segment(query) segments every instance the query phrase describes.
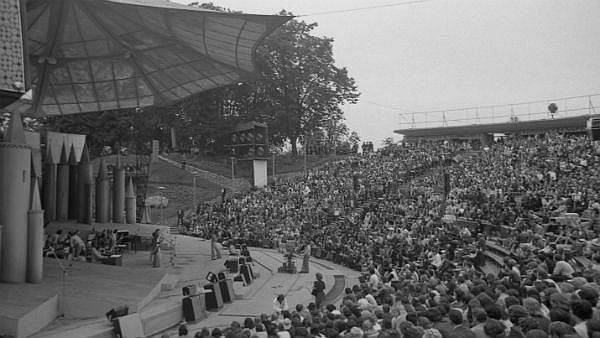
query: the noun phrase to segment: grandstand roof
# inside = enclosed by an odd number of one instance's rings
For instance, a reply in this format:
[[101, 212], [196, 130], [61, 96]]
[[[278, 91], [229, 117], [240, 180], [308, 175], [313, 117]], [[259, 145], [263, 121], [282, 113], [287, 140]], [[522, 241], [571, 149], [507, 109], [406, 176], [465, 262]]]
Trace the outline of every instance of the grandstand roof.
[[562, 118], [500, 123], [482, 124], [429, 128], [415, 128], [395, 130], [394, 132], [409, 138], [446, 137], [473, 136], [488, 133], [512, 133], [551, 130], [577, 129], [582, 130], [586, 128], [587, 120], [591, 117], [598, 117], [600, 114], [593, 115], [584, 115]]

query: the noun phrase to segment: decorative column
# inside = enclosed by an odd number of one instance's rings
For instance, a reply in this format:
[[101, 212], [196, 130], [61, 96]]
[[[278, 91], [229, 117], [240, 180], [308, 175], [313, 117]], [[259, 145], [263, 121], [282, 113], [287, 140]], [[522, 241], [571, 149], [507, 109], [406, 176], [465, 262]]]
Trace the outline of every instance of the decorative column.
[[51, 222], [56, 220], [56, 213], [57, 181], [57, 164], [55, 163], [53, 158], [50, 144], [47, 144], [47, 155], [45, 159], [45, 171], [43, 177], [43, 189], [45, 217], [47, 221]]
[[78, 189], [77, 218], [79, 223], [92, 224], [93, 218], [92, 219], [93, 209], [93, 186], [94, 182], [93, 177], [93, 169], [90, 161], [88, 147], [84, 144], [81, 158], [78, 167]]
[[101, 159], [99, 167], [98, 174], [96, 180], [96, 194], [95, 198], [96, 202], [96, 222], [101, 223], [105, 223], [109, 222], [109, 207], [110, 181], [106, 173], [106, 167], [103, 159]]
[[31, 199], [30, 208], [28, 212], [28, 225], [27, 270], [27, 281], [31, 283], [38, 283], [42, 282], [43, 266], [44, 227], [44, 212], [41, 207], [39, 188], [36, 180], [33, 185], [33, 191], [31, 195]]
[[130, 176], [128, 182], [126, 193], [125, 201], [126, 215], [126, 224], [136, 224], [136, 217], [137, 219], [136, 210], [136, 196], [133, 183], [133, 177]]
[[116, 164], [113, 170], [113, 211], [112, 218], [114, 223], [123, 224], [125, 223], [124, 219], [125, 203], [125, 172], [121, 165], [120, 159], [120, 155], [117, 153], [117, 159]]
[[77, 162], [75, 149], [73, 145], [71, 145], [68, 161], [69, 167], [69, 189], [68, 218], [72, 220], [78, 219], [77, 215], [78, 211], [77, 207], [79, 202], [78, 189], [78, 166]]
[[153, 140], [152, 143], [151, 162], [151, 163], [155, 163], [158, 162], [159, 151], [159, 147], [160, 145], [158, 140]]
[[69, 165], [67, 156], [67, 152], [65, 144], [63, 142], [60, 159], [57, 170], [57, 184], [56, 213], [56, 217], [58, 221], [65, 221], [68, 219], [69, 189]]
[[3, 142], [0, 142], [0, 188], [0, 223], [3, 227], [0, 261], [0, 279], [5, 282], [22, 283], [26, 281], [27, 271], [27, 238], [29, 201], [31, 177], [30, 173], [31, 163], [31, 149], [27, 146], [24, 133], [20, 114], [13, 113]]

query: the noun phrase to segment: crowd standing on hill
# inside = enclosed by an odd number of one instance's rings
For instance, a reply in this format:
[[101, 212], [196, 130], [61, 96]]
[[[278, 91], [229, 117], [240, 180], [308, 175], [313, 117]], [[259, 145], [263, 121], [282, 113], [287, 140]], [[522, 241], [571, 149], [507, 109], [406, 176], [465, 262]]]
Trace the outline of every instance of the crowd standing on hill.
[[[286, 178], [267, 188], [229, 196], [218, 202], [198, 205], [195, 233], [207, 235], [217, 234], [220, 238], [240, 238], [254, 244], [268, 237], [272, 246], [287, 240], [299, 240], [301, 246], [311, 245], [315, 254], [365, 272], [360, 284], [348, 289], [338, 306], [329, 304], [322, 309], [314, 304], [298, 305], [292, 310], [234, 323], [224, 330], [203, 330], [195, 335], [201, 337], [352, 337], [600, 337], [600, 274], [594, 265], [598, 261], [600, 197], [598, 193], [600, 162], [598, 145], [582, 134], [547, 134], [542, 137], [509, 137], [488, 146], [464, 142], [418, 142], [383, 150], [361, 157], [336, 162], [310, 172], [307, 177]], [[509, 252], [498, 266], [491, 265], [486, 255], [490, 239]]]

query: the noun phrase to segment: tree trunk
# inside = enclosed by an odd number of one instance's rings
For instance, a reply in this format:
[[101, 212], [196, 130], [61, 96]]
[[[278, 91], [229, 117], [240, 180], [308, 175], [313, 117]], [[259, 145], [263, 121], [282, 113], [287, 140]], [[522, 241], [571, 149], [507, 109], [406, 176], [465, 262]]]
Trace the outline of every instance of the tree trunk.
[[295, 157], [298, 155], [297, 144], [297, 137], [291, 137], [290, 135], [289, 140], [290, 140], [292, 156]]

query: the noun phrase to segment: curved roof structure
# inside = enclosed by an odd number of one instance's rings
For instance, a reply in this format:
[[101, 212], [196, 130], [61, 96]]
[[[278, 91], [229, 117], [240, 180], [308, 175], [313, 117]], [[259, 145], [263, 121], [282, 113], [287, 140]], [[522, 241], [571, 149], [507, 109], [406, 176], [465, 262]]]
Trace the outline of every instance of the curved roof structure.
[[255, 70], [255, 49], [267, 35], [291, 17], [224, 13], [195, 8], [160, 0], [27, 0], [27, 47], [30, 63], [33, 100], [28, 110], [29, 114], [55, 115], [140, 107], [171, 102], [199, 92], [242, 81], [252, 75]]

